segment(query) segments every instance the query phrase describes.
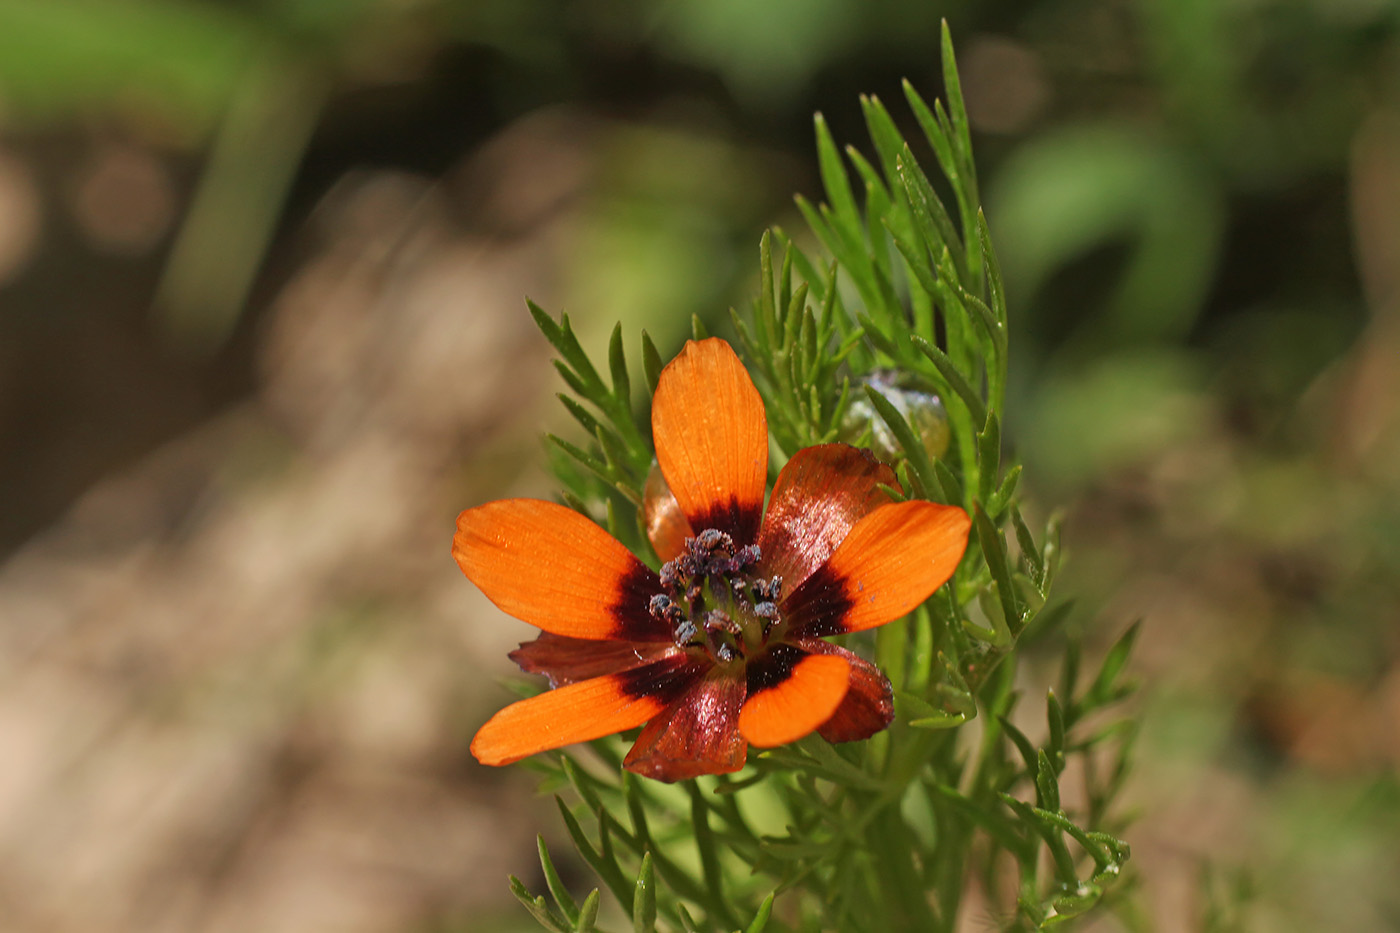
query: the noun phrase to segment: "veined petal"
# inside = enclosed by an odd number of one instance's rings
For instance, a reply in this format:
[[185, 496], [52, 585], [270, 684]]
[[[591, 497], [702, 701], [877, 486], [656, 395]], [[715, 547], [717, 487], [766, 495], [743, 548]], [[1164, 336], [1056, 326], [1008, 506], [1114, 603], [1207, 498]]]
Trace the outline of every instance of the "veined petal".
[[658, 465], [653, 464], [646, 479], [643, 500], [643, 512], [648, 538], [658, 556], [663, 563], [673, 560], [683, 552], [685, 539], [694, 537], [694, 532], [667, 484]]
[[507, 706], [492, 717], [478, 731], [471, 744], [471, 753], [485, 765], [505, 765], [538, 752], [598, 738], [641, 725], [667, 708], [705, 675], [706, 665], [679, 654], [627, 671], [574, 683]]
[[882, 506], [857, 522], [827, 562], [787, 596], [780, 608], [792, 625], [791, 638], [825, 636], [871, 628], [895, 620], [915, 608], [951, 577], [965, 551], [971, 520], [962, 509], [924, 501], [909, 501]]
[[784, 466], [774, 487], [759, 537], [764, 576], [781, 575], [785, 594], [791, 592], [827, 561], [859, 519], [892, 500], [879, 487], [880, 483], [899, 489], [894, 472], [868, 451], [837, 442], [800, 449]]
[[616, 639], [636, 641], [671, 641], [672, 632], [649, 613], [649, 599], [661, 590], [658, 577], [609, 534], [579, 513], [555, 503], [529, 499], [493, 501], [460, 513], [452, 553], [464, 573], [504, 612], [554, 634], [590, 639]]
[[814, 731], [834, 714], [847, 693], [850, 679], [850, 666], [844, 658], [832, 655], [810, 654], [790, 644], [780, 643], [747, 664], [747, 698], [739, 717], [739, 730], [750, 744], [760, 747], [771, 747], [795, 741]]
[[581, 639], [544, 632], [535, 640], [523, 643], [509, 655], [526, 673], [547, 675], [553, 688], [613, 673], [620, 673], [671, 656], [683, 653], [684, 649], [672, 643]]
[[745, 764], [747, 745], [739, 730], [738, 722], [746, 691], [744, 678], [716, 668], [661, 714], [649, 721], [624, 761], [625, 769], [668, 783], [705, 774], [729, 773], [738, 770]]
[[828, 654], [844, 658], [850, 666], [849, 688], [843, 700], [829, 719], [818, 728], [818, 733], [829, 742], [847, 742], [865, 739], [887, 728], [894, 719], [892, 687], [887, 677], [872, 663], [844, 648], [816, 638], [795, 640], [795, 644], [800, 648], [814, 654]]
[[692, 342], [661, 372], [653, 401], [652, 422], [657, 459], [665, 479], [693, 530], [715, 529], [728, 533], [740, 546], [756, 541], [762, 514], [768, 454], [768, 438], [763, 403], [745, 369], [728, 344], [716, 337]]

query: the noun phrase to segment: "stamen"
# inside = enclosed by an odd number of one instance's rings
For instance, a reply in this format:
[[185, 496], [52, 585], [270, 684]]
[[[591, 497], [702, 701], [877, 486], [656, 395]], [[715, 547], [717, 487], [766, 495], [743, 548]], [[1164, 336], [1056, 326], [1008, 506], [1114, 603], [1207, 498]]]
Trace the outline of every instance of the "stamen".
[[723, 664], [762, 644], [779, 616], [777, 597], [782, 579], [754, 580], [750, 574], [762, 555], [755, 543], [737, 548], [731, 536], [717, 529], [707, 529], [686, 540], [682, 553], [661, 568], [660, 581], [666, 592], [652, 596], [648, 605], [650, 614], [670, 626], [675, 643], [683, 647], [703, 644], [710, 656]]

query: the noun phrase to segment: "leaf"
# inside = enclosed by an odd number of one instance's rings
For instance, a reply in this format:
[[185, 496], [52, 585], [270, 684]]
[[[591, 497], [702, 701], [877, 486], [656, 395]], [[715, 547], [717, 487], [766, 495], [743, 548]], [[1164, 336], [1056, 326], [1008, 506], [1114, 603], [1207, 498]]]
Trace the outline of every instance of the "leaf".
[[1103, 705], [1116, 699], [1113, 692], [1113, 685], [1126, 664], [1141, 628], [1141, 619], [1132, 624], [1108, 652], [1093, 683], [1086, 692], [1082, 702], [1086, 707], [1091, 708]]
[[771, 914], [776, 892], [768, 894], [758, 909], [753, 920], [745, 929], [745, 933], [764, 933]]
[[664, 365], [656, 346], [651, 337], [643, 329], [641, 336], [643, 351], [643, 369], [650, 393], [654, 394], [662, 370]]
[[1024, 733], [1007, 718], [999, 715], [997, 719], [1007, 737], [1012, 741], [1023, 759], [1026, 773], [1032, 775], [1036, 773], [1037, 751]]
[[1032, 580], [1044, 596], [1044, 561], [1031, 533], [1022, 516], [1018, 507], [1011, 505], [1011, 517], [1021, 555], [1022, 560], [1029, 570]]
[[987, 272], [987, 280], [991, 301], [991, 310], [1000, 324], [1004, 333], [1008, 318], [1008, 312], [1001, 271], [991, 240], [984, 212], [978, 208], [978, 234], [983, 257], [984, 266]]
[[1057, 813], [1060, 809], [1060, 800], [1057, 776], [1046, 750], [1042, 749], [1037, 751], [1036, 789], [1040, 808]]
[[942, 350], [920, 336], [916, 335], [911, 338], [916, 348], [930, 360], [948, 385], [963, 402], [975, 423], [985, 424], [987, 420], [986, 408], [979, 394]]
[[1008, 568], [1004, 539], [1001, 533], [996, 529], [979, 503], [974, 503], [974, 527], [985, 559], [997, 587], [1007, 623], [1013, 635], [1019, 635], [1022, 630], [1022, 618]]
[[555, 435], [547, 433], [545, 436], [547, 441], [554, 444], [561, 450], [610, 485], [617, 481], [617, 475], [608, 463]]
[[633, 905], [633, 884], [623, 876], [619, 867], [614, 860], [606, 858], [590, 843], [578, 822], [562, 799], [556, 795], [555, 799], [568, 831], [580, 854], [606, 884], [623, 907], [624, 911], [630, 913]]
[[581, 404], [565, 393], [557, 393], [556, 396], [569, 412], [590, 435], [594, 434], [600, 430], [606, 430], [602, 424]]
[[1063, 710], [1054, 690], [1047, 691], [1047, 716], [1049, 731], [1049, 745], [1047, 750], [1056, 775], [1064, 769], [1065, 731], [1065, 724]]
[[575, 933], [593, 933], [596, 929], [596, 921], [600, 906], [600, 891], [595, 887], [585, 899], [574, 927]]
[[612, 394], [621, 406], [630, 408], [630, 380], [626, 364], [621, 323], [615, 325], [611, 337], [609, 347], [609, 363], [610, 373], [613, 385]]
[[537, 847], [542, 868], [548, 889], [569, 923], [576, 923], [579, 914], [578, 907], [557, 873], [548, 852], [543, 836], [537, 834]]
[[917, 231], [930, 255], [937, 256], [946, 249], [955, 264], [960, 282], [968, 278], [962, 258], [962, 242], [945, 207], [907, 145], [897, 161], [899, 181]]
[[953, 139], [958, 148], [962, 163], [970, 167], [972, 163], [970, 147], [970, 126], [963, 96], [948, 22], [945, 18], [941, 24], [940, 46], [945, 92], [949, 104], [952, 126], [955, 132]]
[[985, 420], [984, 428], [978, 435], [977, 441], [979, 484], [979, 498], [984, 502], [990, 502], [1000, 465], [1000, 430], [998, 418], [994, 411], [989, 411]]
[[567, 314], [563, 314], [557, 324], [540, 306], [527, 299], [527, 306], [537, 325], [547, 339], [558, 351], [576, 375], [580, 389], [579, 394], [601, 406], [605, 404], [603, 400], [608, 394], [597, 372], [574, 334]]
[[725, 898], [718, 854], [713, 833], [709, 824], [709, 807], [695, 782], [690, 780], [686, 786], [691, 798], [691, 822], [694, 832], [696, 847], [699, 854], [706, 888], [716, 907], [725, 904]]
[[989, 513], [999, 519], [1015, 494], [1023, 468], [1019, 463], [1010, 467], [1005, 473], [1001, 484], [991, 495], [989, 501]]
[[553, 914], [548, 908], [544, 896], [532, 896], [521, 881], [513, 875], [509, 875], [509, 884], [511, 892], [542, 926], [557, 933], [568, 933], [573, 928]]
[[643, 857], [636, 882], [632, 914], [634, 933], [653, 933], [657, 915], [656, 895], [651, 854], [647, 852]]
[[825, 191], [833, 212], [846, 231], [858, 229], [860, 224], [859, 216], [847, 173], [824, 117], [818, 112], [814, 117], [820, 173]]
[[677, 911], [682, 923], [685, 933], [700, 933], [700, 929], [683, 904], [677, 904]]

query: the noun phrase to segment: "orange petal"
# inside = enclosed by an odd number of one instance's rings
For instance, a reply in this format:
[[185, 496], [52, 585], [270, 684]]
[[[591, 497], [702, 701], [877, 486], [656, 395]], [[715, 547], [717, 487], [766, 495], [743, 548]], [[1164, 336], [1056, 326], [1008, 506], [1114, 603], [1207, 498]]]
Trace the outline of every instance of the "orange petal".
[[672, 782], [707, 774], [729, 773], [741, 769], [746, 759], [747, 744], [738, 730], [738, 719], [745, 696], [745, 681], [733, 673], [717, 669], [693, 687], [666, 711], [651, 720], [643, 730], [624, 761], [626, 770], [662, 781]]
[[767, 467], [768, 439], [763, 403], [745, 369], [727, 343], [716, 337], [692, 342], [661, 372], [653, 401], [652, 422], [657, 458], [663, 475], [693, 530], [701, 531], [713, 528], [727, 533], [741, 546], [755, 542], [761, 519]]
[[844, 658], [833, 655], [808, 654], [788, 644], [777, 644], [766, 654], [750, 662], [747, 667], [748, 697], [739, 716], [739, 730], [751, 745], [762, 747], [771, 747], [795, 741], [814, 731], [831, 717], [846, 695], [850, 680], [850, 665]]
[[702, 678], [709, 665], [680, 655], [625, 672], [574, 683], [504, 707], [479, 729], [471, 744], [471, 753], [484, 765], [506, 765], [534, 753], [594, 739], [638, 726], [664, 710]]
[[620, 543], [582, 515], [564, 506], [539, 500], [515, 499], [490, 502], [460, 513], [452, 552], [463, 572], [503, 611], [551, 633], [580, 638], [670, 642], [672, 634], [667, 626], [650, 615], [649, 599], [661, 590], [658, 578]]
[[809, 447], [798, 451], [782, 469], [770, 499], [759, 538], [764, 576], [779, 575], [783, 581], [782, 592], [790, 593], [826, 561], [859, 520], [876, 508], [892, 501], [879, 487], [880, 483], [899, 489], [895, 473], [866, 450], [839, 443]]
[[887, 728], [894, 719], [892, 687], [888, 679], [878, 667], [850, 651], [817, 638], [796, 640], [795, 644], [803, 650], [816, 654], [829, 654], [844, 658], [850, 664], [850, 681], [847, 693], [831, 717], [818, 728], [818, 734], [831, 743], [855, 741], [865, 739]]
[[545, 632], [532, 641], [523, 643], [509, 655], [526, 673], [547, 675], [553, 688], [608, 674], [624, 672], [670, 655], [682, 653], [684, 649], [672, 643], [580, 639]]
[[643, 510], [648, 538], [658, 556], [663, 563], [673, 560], [683, 552], [685, 539], [695, 536], [694, 532], [662, 475], [658, 465], [653, 464], [646, 479], [643, 500]]
[[827, 562], [786, 598], [780, 608], [792, 626], [792, 637], [824, 636], [861, 630], [885, 624], [910, 612], [952, 576], [965, 550], [971, 521], [962, 509], [924, 501], [910, 501], [882, 506], [859, 521]]

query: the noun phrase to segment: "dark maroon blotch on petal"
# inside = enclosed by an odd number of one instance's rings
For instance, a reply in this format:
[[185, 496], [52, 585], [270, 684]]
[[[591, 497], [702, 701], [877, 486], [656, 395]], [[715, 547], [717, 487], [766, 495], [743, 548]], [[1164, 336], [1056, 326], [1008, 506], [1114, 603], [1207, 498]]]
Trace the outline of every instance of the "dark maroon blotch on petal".
[[793, 638], [826, 637], [845, 632], [844, 618], [853, 605], [844, 578], [831, 570], [829, 564], [823, 564], [784, 599], [779, 608], [790, 627]]
[[649, 611], [651, 597], [662, 590], [656, 573], [638, 561], [631, 571], [618, 580], [616, 598], [609, 610], [617, 625], [611, 637], [623, 641], [671, 642], [674, 636], [669, 628], [660, 622]]
[[704, 513], [689, 517], [690, 525], [699, 532], [709, 529], [714, 529], [728, 534], [736, 544], [741, 546], [757, 542], [762, 518], [762, 500], [757, 503], [741, 503], [737, 498], [730, 498], [727, 504], [717, 505]]
[[715, 666], [708, 658], [691, 654], [682, 650], [673, 654], [668, 654], [657, 662], [615, 673], [620, 691], [635, 698], [647, 697], [656, 699], [665, 704], [673, 703], [686, 693]]
[[746, 667], [747, 681], [747, 692], [751, 696], [763, 690], [776, 687], [791, 677], [794, 669], [810, 652], [785, 642], [780, 642], [770, 646], [767, 651], [750, 660]]

